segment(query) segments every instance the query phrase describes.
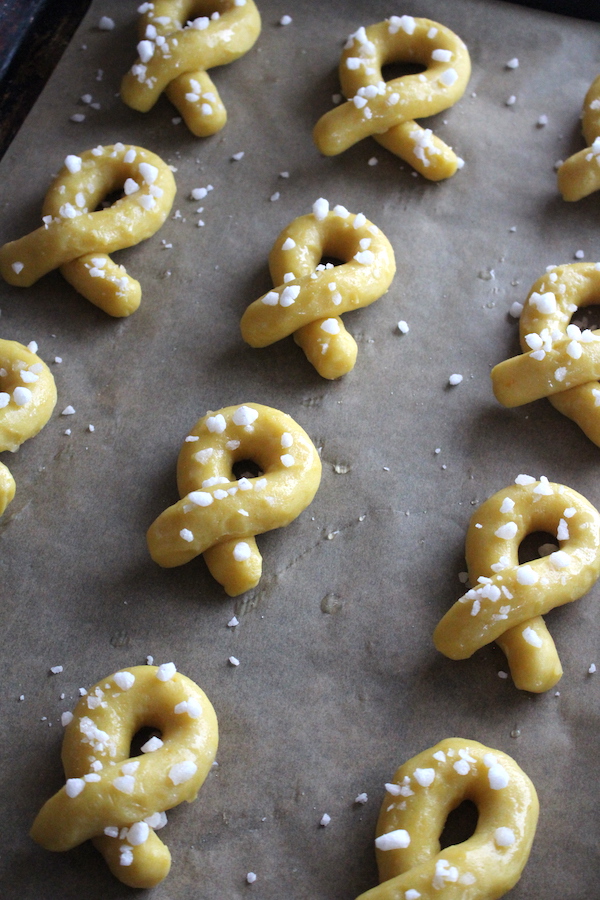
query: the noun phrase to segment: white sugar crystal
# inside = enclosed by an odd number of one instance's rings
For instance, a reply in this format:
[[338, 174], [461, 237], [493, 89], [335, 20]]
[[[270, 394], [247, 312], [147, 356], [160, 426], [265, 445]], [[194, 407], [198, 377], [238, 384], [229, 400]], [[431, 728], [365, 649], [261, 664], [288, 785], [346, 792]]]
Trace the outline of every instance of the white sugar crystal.
[[543, 644], [542, 640], [532, 627], [528, 627], [523, 630], [522, 635], [525, 641], [530, 645], [537, 648], [541, 648]]
[[159, 680], [164, 682], [168, 681], [173, 678], [177, 670], [174, 662], [164, 663], [165, 664], [160, 665], [157, 671], [156, 676]]
[[154, 752], [159, 749], [163, 746], [163, 741], [159, 738], [157, 736], [153, 736], [141, 746], [141, 752], [146, 753]]
[[121, 690], [126, 691], [130, 689], [133, 685], [135, 681], [135, 676], [133, 673], [125, 671], [121, 671], [114, 674], [114, 680], [117, 685]]
[[495, 830], [494, 836], [494, 840], [497, 846], [502, 847], [507, 847], [513, 845], [515, 842], [516, 838], [513, 830], [507, 827], [500, 827]]
[[435, 778], [435, 770], [432, 768], [417, 768], [414, 773], [414, 777], [418, 784], [423, 787], [427, 787], [431, 785]]
[[176, 764], [171, 767], [168, 773], [168, 777], [175, 786], [189, 781], [195, 774], [197, 770], [196, 764], [190, 760], [187, 760]]
[[496, 762], [489, 767], [488, 776], [489, 784], [492, 790], [500, 790], [504, 788], [509, 784], [510, 780], [508, 773], [506, 771], [500, 764]]
[[251, 550], [249, 545], [245, 542], [240, 542], [235, 545], [233, 552], [233, 556], [236, 561], [241, 562], [245, 561], [250, 558], [251, 554]]
[[81, 171], [82, 161], [81, 157], [74, 155], [68, 155], [65, 159], [64, 163], [69, 172], [73, 174], [77, 173]]
[[85, 781], [81, 778], [71, 778], [67, 780], [65, 786], [65, 792], [69, 798], [74, 798], [78, 796], [83, 790], [85, 786]]
[[329, 210], [329, 202], [323, 198], [319, 198], [313, 205], [313, 214], [317, 221], [322, 221], [327, 217]]
[[215, 416], [209, 416], [206, 420], [206, 425], [209, 432], [219, 434], [224, 432], [226, 428], [226, 422], [224, 417], [222, 414], [218, 414]]
[[411, 841], [410, 836], [406, 830], [402, 829], [398, 829], [375, 838], [375, 845], [379, 850], [383, 851], [399, 849], [404, 849], [409, 846]]
[[252, 424], [258, 417], [258, 413], [254, 408], [242, 405], [234, 413], [232, 417], [233, 423], [239, 426], [246, 426]]
[[506, 540], [512, 540], [515, 536], [517, 534], [518, 528], [517, 524], [512, 521], [502, 525], [494, 532], [495, 536], [501, 539]]

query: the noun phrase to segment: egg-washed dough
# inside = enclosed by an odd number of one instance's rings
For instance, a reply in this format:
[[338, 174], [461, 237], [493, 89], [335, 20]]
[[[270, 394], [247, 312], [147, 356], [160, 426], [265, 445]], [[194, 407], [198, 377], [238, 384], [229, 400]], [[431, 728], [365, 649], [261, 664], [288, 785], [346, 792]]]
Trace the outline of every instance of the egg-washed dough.
[[233, 62], [249, 51], [259, 36], [261, 28], [260, 14], [253, 0], [156, 0], [139, 6], [141, 14], [139, 28], [138, 59], [122, 80], [121, 96], [126, 105], [145, 113], [152, 108], [163, 91], [178, 110], [192, 133], [201, 137], [217, 133], [226, 123], [227, 113], [216, 88], [206, 70]]
[[[346, 102], [323, 115], [314, 128], [313, 137], [318, 149], [326, 156], [337, 155], [369, 135], [387, 149], [407, 162], [428, 180], [436, 181], [450, 177], [464, 162], [429, 129], [423, 129], [413, 119], [431, 116], [448, 108], [458, 101], [465, 91], [471, 72], [469, 53], [463, 41], [448, 28], [432, 20], [404, 15], [395, 16], [366, 28], [362, 27], [349, 36], [340, 60], [339, 75]], [[425, 65], [424, 72], [394, 79], [386, 83], [383, 79], [382, 66], [399, 62]]]
[[[569, 487], [521, 475], [515, 484], [495, 493], [472, 516], [466, 538], [466, 557], [471, 589], [452, 606], [435, 629], [434, 640], [437, 649], [452, 659], [466, 659], [486, 644], [496, 641], [505, 653], [515, 685], [522, 690], [542, 692], [552, 688], [563, 674], [555, 644], [541, 616], [552, 609], [580, 598], [590, 589], [600, 575], [600, 515], [588, 500]], [[560, 548], [548, 555], [519, 565], [518, 549], [525, 535], [540, 531], [555, 535]]]
[[592, 83], [586, 94], [581, 115], [583, 135], [589, 146], [568, 158], [559, 168], [557, 174], [559, 190], [566, 201], [577, 201], [600, 189], [600, 74]]
[[[419, 754], [399, 768], [387, 789], [376, 828], [376, 843], [380, 885], [362, 894], [358, 900], [496, 900], [517, 884], [528, 859], [536, 830], [539, 808], [538, 798], [533, 783], [512, 758], [501, 751], [491, 749], [475, 741], [459, 738], [450, 738]], [[466, 799], [476, 803], [479, 815], [474, 834], [465, 841], [441, 850], [439, 842], [448, 814]]]
[[[0, 339], [0, 451], [16, 451], [23, 442], [38, 434], [48, 421], [56, 404], [57, 394], [53, 376], [43, 360], [32, 350], [15, 341]], [[15, 495], [15, 481], [8, 468], [0, 463], [0, 516], [5, 510]]]
[[491, 372], [494, 393], [499, 402], [508, 407], [518, 406], [546, 396], [557, 410], [573, 420], [596, 445], [600, 445], [600, 330], [582, 330], [569, 322], [576, 309], [599, 303], [600, 295], [600, 264], [585, 262], [552, 267], [532, 287], [520, 317], [520, 339], [522, 354], [498, 364]]
[[[396, 270], [393, 248], [383, 232], [361, 213], [355, 215], [339, 204], [330, 211], [328, 201], [322, 198], [314, 204], [312, 213], [295, 219], [278, 236], [269, 255], [269, 266], [274, 288], [249, 306], [242, 317], [241, 330], [244, 340], [253, 347], [265, 347], [291, 334], [320, 375], [328, 379], [335, 379], [353, 370], [357, 355], [357, 344], [347, 331], [340, 317], [342, 313], [366, 306], [378, 299], [388, 290]], [[343, 265], [322, 264], [321, 259], [328, 256], [343, 260]]]
[[[171, 861], [170, 851], [155, 832], [167, 822], [163, 812], [184, 801], [193, 802], [215, 759], [218, 740], [217, 720], [212, 705], [202, 690], [192, 681], [168, 664], [160, 667], [139, 666], [122, 670], [100, 681], [79, 701], [65, 730], [62, 752], [66, 783], [41, 809], [31, 829], [31, 837], [49, 851], [66, 851], [90, 839], [104, 857], [112, 873], [125, 884], [135, 888], [151, 888], [164, 879], [169, 872]], [[130, 758], [131, 739], [144, 727], [160, 730], [159, 744], [153, 739], [143, 745], [141, 756]]]
[[[210, 571], [230, 596], [236, 596], [256, 586], [262, 574], [262, 558], [255, 541], [255, 535], [290, 524], [311, 502], [320, 484], [321, 464], [316, 448], [306, 433], [289, 415], [254, 402], [207, 413], [185, 439], [178, 459], [177, 478], [181, 500], [163, 512], [154, 522], [147, 533], [149, 551], [154, 561], [165, 568], [182, 565], [202, 553]], [[263, 474], [238, 480], [233, 472], [234, 463], [248, 459], [258, 465]]]
[[[118, 143], [110, 146], [100, 146], [77, 155], [69, 155], [46, 195], [43, 207], [43, 226], [24, 237], [0, 247], [0, 274], [10, 284], [27, 288], [48, 272], [59, 267], [63, 276], [83, 296], [112, 316], [128, 316], [138, 308], [141, 297], [141, 284], [127, 274], [123, 266], [116, 265], [107, 254], [139, 243], [156, 233], [170, 212], [176, 192], [174, 177], [169, 167], [155, 154], [140, 147]], [[96, 209], [108, 195], [123, 189], [125, 193], [107, 209]]]

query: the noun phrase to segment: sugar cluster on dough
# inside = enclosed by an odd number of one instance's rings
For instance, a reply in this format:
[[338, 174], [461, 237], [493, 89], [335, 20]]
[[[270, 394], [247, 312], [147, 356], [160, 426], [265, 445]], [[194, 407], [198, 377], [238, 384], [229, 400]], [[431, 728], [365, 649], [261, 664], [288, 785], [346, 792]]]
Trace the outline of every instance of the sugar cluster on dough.
[[[339, 73], [342, 90], [348, 100], [321, 117], [314, 129], [313, 136], [318, 149], [327, 156], [339, 154], [361, 140], [369, 136], [409, 164], [427, 179], [436, 181], [451, 177], [463, 163], [453, 150], [428, 129], [421, 128], [413, 119], [431, 116], [448, 108], [458, 101], [465, 91], [471, 72], [469, 53], [463, 41], [448, 28], [432, 20], [404, 15], [395, 16], [366, 28], [362, 27], [349, 36], [340, 60]], [[399, 62], [425, 65], [425, 72], [394, 79], [386, 83], [383, 78], [382, 66]]]
[[[190, 679], [176, 671], [172, 663], [162, 667], [139, 666], [122, 670], [101, 680], [79, 701], [65, 730], [62, 753], [66, 784], [43, 805], [31, 829], [32, 838], [48, 850], [65, 851], [91, 839], [117, 878], [133, 888], [151, 888], [164, 879], [170, 870], [171, 858], [169, 850], [156, 833], [166, 822], [165, 811], [182, 802], [194, 800], [214, 761], [218, 740], [217, 720], [212, 705], [202, 690]], [[158, 729], [162, 737], [149, 739], [142, 747], [142, 756], [130, 757], [131, 738], [143, 727]]]
[[[359, 900], [487, 900], [500, 898], [517, 883], [528, 859], [536, 830], [539, 808], [537, 794], [530, 779], [509, 755], [471, 740], [451, 737], [415, 756], [398, 769], [387, 788], [376, 828], [376, 843], [380, 885], [360, 895]], [[478, 821], [474, 833], [466, 841], [441, 849], [440, 839], [448, 814], [465, 800], [471, 800], [478, 808]]]
[[[209, 413], [199, 421], [184, 442], [178, 459], [177, 478], [181, 500], [163, 512], [148, 530], [147, 538], [151, 557], [163, 567], [179, 566], [202, 554], [213, 576], [222, 584], [229, 595], [236, 596], [256, 586], [262, 574], [262, 558], [256, 544], [255, 535], [288, 525], [311, 503], [320, 483], [321, 463], [316, 449], [306, 432], [290, 417], [279, 411], [259, 404], [249, 403]], [[232, 469], [236, 462], [249, 460], [258, 465], [262, 475], [237, 479]]]
[[[139, 307], [142, 287], [120, 266], [115, 264], [107, 254], [138, 244], [152, 235], [161, 227], [170, 211], [177, 190], [171, 169], [155, 154], [140, 147], [118, 143], [110, 146], [100, 146], [84, 152], [79, 156], [70, 155], [45, 196], [43, 208], [43, 225], [31, 233], [0, 248], [0, 273], [7, 283], [27, 288], [53, 269], [60, 268], [61, 274], [86, 298], [112, 316], [128, 316]], [[120, 189], [125, 193], [106, 209], [96, 209], [106, 197]]]
[[122, 81], [121, 96], [125, 103], [137, 111], [146, 112], [152, 108], [163, 91], [178, 110], [192, 133], [202, 137], [217, 133], [226, 123], [227, 113], [216, 88], [206, 70], [235, 61], [250, 50], [260, 34], [261, 24], [259, 12], [253, 0], [156, 0], [141, 5], [140, 31], [141, 39], [137, 46], [139, 57]]
[[[343, 324], [340, 314], [372, 304], [386, 292], [394, 276], [396, 268], [393, 248], [383, 232], [361, 213], [353, 215], [341, 204], [330, 210], [328, 201], [322, 198], [314, 204], [312, 214], [297, 218], [281, 232], [274, 244], [269, 257], [269, 266], [274, 288], [249, 306], [241, 319], [241, 330], [244, 340], [254, 347], [265, 347], [292, 334], [320, 375], [328, 379], [335, 379], [353, 370], [357, 355], [357, 344]], [[332, 257], [342, 261], [341, 265], [321, 264], [322, 257]]]
[[[555, 645], [542, 617], [552, 609], [580, 598], [591, 588], [600, 575], [600, 514], [588, 500], [569, 487], [520, 475], [516, 483], [494, 494], [473, 514], [467, 534], [466, 557], [471, 587], [442, 618], [434, 633], [434, 643], [439, 650], [452, 659], [465, 659], [484, 646], [495, 640], [506, 654], [515, 685], [521, 689], [540, 693], [553, 687], [563, 674]], [[547, 556], [520, 565], [518, 553], [520, 543], [526, 535], [535, 532], [546, 532], [555, 535], [559, 546]]]

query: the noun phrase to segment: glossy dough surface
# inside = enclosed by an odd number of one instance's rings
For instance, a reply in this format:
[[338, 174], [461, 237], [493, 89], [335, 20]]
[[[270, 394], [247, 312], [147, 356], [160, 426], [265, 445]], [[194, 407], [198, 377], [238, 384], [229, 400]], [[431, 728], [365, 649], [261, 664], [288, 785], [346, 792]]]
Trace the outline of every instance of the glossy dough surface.
[[[385, 293], [392, 281], [396, 270], [394, 251], [384, 233], [361, 213], [353, 215], [341, 205], [329, 210], [328, 201], [321, 199], [314, 204], [313, 213], [293, 220], [278, 236], [269, 255], [269, 266], [274, 289], [252, 303], [245, 312], [241, 321], [242, 336], [252, 347], [265, 347], [292, 334], [318, 372], [325, 378], [334, 379], [348, 373], [354, 366], [357, 354], [356, 342], [347, 331], [340, 317], [342, 313], [369, 305]], [[342, 261], [342, 265], [321, 264], [322, 257], [332, 257]]]
[[558, 187], [565, 201], [576, 201], [600, 189], [600, 74], [593, 82], [587, 92], [584, 100], [581, 118], [584, 137], [589, 146], [568, 158], [557, 171]]
[[[225, 408], [208, 414], [199, 421], [184, 442], [178, 459], [177, 478], [181, 500], [163, 512], [150, 527], [147, 537], [150, 553], [155, 562], [166, 567], [182, 565], [202, 553], [211, 572], [232, 597], [256, 586], [262, 573], [262, 559], [255, 540], [255, 535], [290, 524], [311, 502], [320, 484], [321, 463], [316, 449], [306, 432], [290, 417], [277, 410], [253, 403]], [[250, 460], [259, 466], [262, 475], [237, 479], [232, 470], [235, 462]]]
[[557, 410], [573, 420], [596, 445], [600, 444], [600, 331], [582, 330], [570, 322], [575, 310], [599, 303], [600, 296], [600, 266], [595, 263], [575, 263], [555, 267], [535, 282], [529, 294], [520, 317], [520, 339], [522, 354], [498, 364], [491, 372], [494, 393], [499, 402], [508, 407], [518, 406], [546, 396]]
[[[497, 900], [516, 884], [528, 859], [536, 829], [539, 807], [536, 791], [531, 781], [512, 758], [498, 750], [493, 750], [477, 742], [459, 738], [450, 738], [417, 755], [398, 769], [384, 799], [377, 825], [377, 858], [381, 885], [361, 895], [361, 900]], [[449, 813], [466, 799], [477, 804], [479, 817], [475, 831], [468, 840], [441, 850], [439, 840]], [[379, 849], [386, 841], [386, 837], [393, 849]]]
[[[365, 137], [372, 136], [384, 147], [407, 162], [427, 179], [437, 181], [453, 175], [461, 163], [451, 148], [433, 134], [416, 123], [415, 118], [428, 117], [446, 109], [458, 101], [465, 91], [471, 72], [469, 53], [463, 41], [448, 28], [429, 19], [393, 16], [384, 21], [359, 30], [349, 37], [341, 57], [339, 71], [341, 86], [347, 101], [321, 117], [314, 129], [313, 136], [319, 150], [327, 156], [339, 154]], [[425, 72], [394, 79], [386, 83], [382, 75], [382, 66], [399, 62], [425, 65]]]
[[143, 5], [139, 31], [142, 39], [138, 45], [139, 58], [122, 80], [121, 96], [126, 105], [145, 113], [152, 108], [163, 90], [181, 114], [192, 134], [204, 137], [215, 133], [225, 126], [227, 114], [216, 88], [205, 70], [235, 61], [252, 47], [260, 34], [261, 24], [260, 15], [253, 0], [157, 0]]
[[[43, 204], [44, 225], [28, 235], [0, 247], [0, 273], [7, 282], [16, 286], [28, 287], [56, 267], [78, 292], [112, 316], [128, 316], [138, 308], [141, 297], [140, 284], [109, 258], [108, 253], [130, 247], [150, 237], [160, 228], [170, 211], [176, 192], [172, 171], [157, 155], [140, 147], [117, 144], [86, 151], [79, 156], [68, 156], [63, 167], [49, 189]], [[125, 193], [106, 209], [95, 211], [106, 196], [123, 189]]]
[[[473, 586], [445, 615], [435, 630], [434, 642], [438, 650], [453, 659], [465, 659], [490, 642], [497, 641], [506, 654], [516, 687], [535, 692], [542, 692], [554, 686], [563, 672], [553, 640], [541, 616], [554, 608], [578, 599], [590, 589], [600, 575], [600, 514], [584, 497], [566, 486], [529, 478], [527, 482], [510, 486], [494, 494], [473, 514], [467, 534], [466, 555], [470, 582]], [[519, 564], [518, 547], [526, 535], [538, 531], [556, 535], [560, 549], [528, 563]]]
[[[168, 666], [140, 666], [122, 670], [100, 681], [79, 702], [64, 735], [62, 759], [67, 782], [42, 808], [32, 827], [31, 836], [46, 849], [64, 852], [91, 838], [117, 878], [133, 888], [150, 888], [159, 883], [169, 872], [171, 860], [169, 850], [155, 832], [166, 823], [164, 811], [184, 801], [194, 800], [214, 761], [218, 740], [217, 720], [212, 706], [204, 693], [195, 683]], [[158, 746], [155, 738], [143, 745], [142, 755], [130, 758], [131, 739], [144, 726], [160, 731]]]

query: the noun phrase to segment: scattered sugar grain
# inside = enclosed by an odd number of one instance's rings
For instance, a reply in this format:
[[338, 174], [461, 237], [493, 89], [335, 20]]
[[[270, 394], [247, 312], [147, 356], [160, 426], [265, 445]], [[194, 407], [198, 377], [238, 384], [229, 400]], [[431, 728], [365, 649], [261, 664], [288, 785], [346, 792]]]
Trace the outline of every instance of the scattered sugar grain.
[[407, 334], [410, 330], [408, 325], [406, 321], [404, 320], [399, 320], [397, 324], [397, 328], [399, 332], [403, 334]]
[[280, 26], [286, 26], [292, 23], [292, 17], [288, 15], [283, 15], [279, 21]]
[[505, 102], [506, 107], [507, 106], [512, 106], [516, 104], [517, 99], [515, 95], [510, 95]]
[[98, 29], [103, 30], [109, 31], [115, 29], [115, 23], [113, 19], [107, 16], [102, 16], [98, 23]]
[[582, 259], [584, 258], [585, 254], [583, 250], [579, 249], [574, 253], [574, 257], [577, 259]]
[[597, 669], [596, 665], [593, 663], [589, 666], [588, 670], [588, 674], [592, 674], [596, 673]]
[[66, 416], [73, 415], [77, 412], [76, 411], [71, 405], [66, 406], [61, 413], [61, 415]]
[[246, 876], [246, 880], [248, 884], [253, 884], [257, 879], [257, 875], [253, 872], [248, 872]]
[[324, 813], [319, 822], [320, 826], [324, 827], [328, 826], [331, 821], [331, 817], [328, 813]]
[[449, 385], [454, 386], [460, 384], [463, 380], [463, 375], [455, 373], [450, 375], [448, 381]]
[[235, 656], [230, 656], [228, 659], [229, 664], [233, 667], [235, 667], [239, 666], [240, 662]]
[[515, 57], [510, 60], [506, 63], [506, 68], [509, 69], [515, 69], [519, 67], [519, 62], [518, 58]]
[[239, 161], [244, 157], [245, 153], [244, 151], [239, 151], [231, 156], [231, 160], [234, 161]]

